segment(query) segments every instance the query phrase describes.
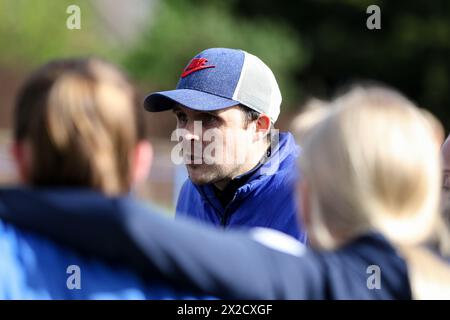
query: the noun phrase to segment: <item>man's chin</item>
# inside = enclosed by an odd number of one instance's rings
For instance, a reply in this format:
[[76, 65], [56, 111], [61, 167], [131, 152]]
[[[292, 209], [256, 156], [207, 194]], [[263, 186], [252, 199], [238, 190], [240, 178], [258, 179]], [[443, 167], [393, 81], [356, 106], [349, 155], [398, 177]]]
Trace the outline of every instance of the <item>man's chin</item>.
[[198, 185], [202, 185], [206, 184], [215, 183], [222, 180], [222, 179], [219, 175], [220, 170], [217, 166], [204, 164], [190, 164], [186, 166], [188, 172], [189, 178], [194, 184]]
[[186, 165], [189, 177], [192, 182], [197, 185], [201, 185], [209, 183], [211, 179], [208, 179], [207, 175], [204, 172], [205, 169], [203, 164], [188, 164], [190, 165]]

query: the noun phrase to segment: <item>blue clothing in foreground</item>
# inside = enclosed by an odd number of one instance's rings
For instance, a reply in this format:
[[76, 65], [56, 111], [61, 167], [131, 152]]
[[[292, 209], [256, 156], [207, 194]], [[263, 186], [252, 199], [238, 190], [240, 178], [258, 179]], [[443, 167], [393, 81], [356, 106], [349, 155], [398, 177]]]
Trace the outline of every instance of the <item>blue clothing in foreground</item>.
[[[136, 273], [125, 267], [119, 260], [116, 266], [109, 265], [100, 259], [91, 256], [86, 257], [73, 250], [49, 240], [46, 236], [30, 233], [0, 219], [0, 300], [9, 299], [173, 299], [194, 298], [194, 296], [182, 292], [157, 279], [147, 283]], [[98, 220], [91, 220], [89, 228], [98, 229], [109, 232], [108, 239], [117, 236], [107, 222], [103, 223], [103, 217], [120, 205], [120, 199], [109, 199], [92, 192], [56, 192], [52, 194], [44, 193], [37, 194], [33, 191], [26, 191], [26, 197], [21, 196], [18, 192], [0, 192], [0, 211], [2, 216], [10, 216], [18, 212], [27, 212], [31, 215], [46, 211], [46, 217], [39, 221], [50, 228], [47, 234], [51, 235], [53, 228], [57, 228], [57, 232], [67, 232], [80, 238], [84, 237], [85, 228], [79, 225], [64, 221], [64, 213], [74, 210], [81, 215], [89, 215], [94, 211], [101, 216]], [[90, 245], [95, 247], [96, 239], [89, 239]], [[132, 198], [126, 200], [132, 202]]]
[[[11, 211], [6, 211], [0, 206], [0, 219], [46, 234], [59, 241], [91, 255], [98, 255], [106, 260], [120, 262], [129, 266], [148, 280], [165, 279], [212, 296], [235, 299], [412, 299], [406, 262], [389, 242], [378, 233], [367, 233], [335, 251], [323, 252], [307, 250], [303, 255], [297, 256], [271, 249], [255, 241], [244, 232], [218, 230], [183, 219], [173, 220], [151, 213], [145, 206], [124, 197], [110, 202], [103, 206], [93, 203], [83, 211], [78, 206], [86, 200], [77, 193], [77, 200], [63, 210], [57, 210], [50, 220], [50, 211], [29, 208], [54, 208], [75, 195], [68, 193], [64, 196], [59, 192], [42, 192], [38, 194], [24, 190], [0, 190], [0, 199], [21, 199]], [[381, 270], [380, 288], [368, 286], [374, 265]], [[83, 229], [83, 237], [78, 233]]]

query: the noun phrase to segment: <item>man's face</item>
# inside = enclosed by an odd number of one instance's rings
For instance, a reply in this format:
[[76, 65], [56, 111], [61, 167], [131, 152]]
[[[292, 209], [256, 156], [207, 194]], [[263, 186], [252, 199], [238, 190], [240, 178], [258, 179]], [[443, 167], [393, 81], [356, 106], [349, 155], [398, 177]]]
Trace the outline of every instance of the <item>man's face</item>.
[[443, 175], [442, 196], [442, 200], [441, 204], [444, 217], [450, 227], [450, 138], [447, 138], [442, 148], [443, 164]]
[[241, 173], [246, 167], [248, 160], [249, 147], [252, 142], [253, 134], [255, 131], [255, 124], [246, 125], [243, 111], [237, 106], [221, 110], [208, 112], [196, 111], [180, 106], [176, 106], [173, 110], [177, 120], [177, 129], [183, 140], [183, 147], [181, 152], [189, 174], [190, 179], [196, 184], [216, 183], [216, 185], [230, 180]]

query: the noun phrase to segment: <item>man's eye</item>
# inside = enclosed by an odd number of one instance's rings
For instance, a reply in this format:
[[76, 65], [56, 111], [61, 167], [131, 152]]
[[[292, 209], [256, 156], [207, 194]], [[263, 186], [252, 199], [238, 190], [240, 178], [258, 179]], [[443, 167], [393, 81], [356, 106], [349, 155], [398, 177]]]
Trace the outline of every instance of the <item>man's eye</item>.
[[177, 114], [176, 115], [177, 121], [181, 123], [185, 123], [187, 120], [187, 118], [185, 114], [179, 113]]
[[219, 119], [215, 116], [211, 115], [206, 115], [203, 120], [204, 122], [204, 124], [213, 124], [217, 122], [218, 120]]

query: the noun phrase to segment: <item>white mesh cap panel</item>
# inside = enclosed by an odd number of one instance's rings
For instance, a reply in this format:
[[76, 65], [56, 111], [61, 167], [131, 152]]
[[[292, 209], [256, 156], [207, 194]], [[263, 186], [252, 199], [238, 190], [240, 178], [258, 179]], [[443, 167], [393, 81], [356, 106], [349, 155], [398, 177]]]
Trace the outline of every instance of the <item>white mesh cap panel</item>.
[[259, 112], [266, 114], [271, 118], [272, 122], [276, 121], [280, 112], [280, 107], [282, 99], [280, 91], [274, 75], [270, 69], [258, 58], [244, 51], [245, 55], [244, 63], [239, 81], [234, 94], [233, 99]]

